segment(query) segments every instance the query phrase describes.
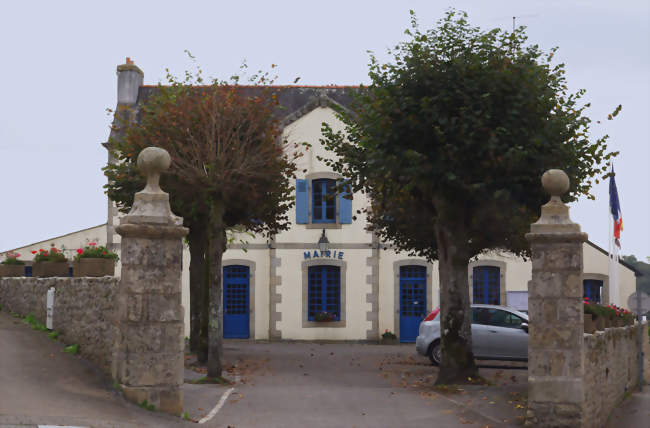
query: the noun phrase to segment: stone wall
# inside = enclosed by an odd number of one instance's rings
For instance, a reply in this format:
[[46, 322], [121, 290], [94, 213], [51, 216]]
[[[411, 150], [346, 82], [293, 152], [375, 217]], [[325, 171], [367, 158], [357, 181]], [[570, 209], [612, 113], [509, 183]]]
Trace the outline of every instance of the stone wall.
[[17, 278], [0, 278], [0, 304], [4, 311], [19, 313], [22, 317], [32, 312], [36, 319], [44, 323], [46, 319], [46, 300], [47, 290], [51, 287], [55, 288], [53, 320], [53, 329], [61, 333], [60, 338], [67, 344], [78, 344], [80, 353], [110, 375], [113, 341], [114, 295], [119, 279], [115, 277], [84, 278], [43, 278], [19, 277]]
[[[624, 397], [626, 392], [630, 391], [638, 385], [638, 346], [637, 325], [627, 327], [611, 328], [591, 334], [584, 334], [584, 427], [599, 427], [604, 426], [610, 413]], [[643, 336], [646, 367], [650, 366], [650, 344], [647, 323], [643, 329]], [[650, 379], [650, 373], [644, 372], [646, 380]]]

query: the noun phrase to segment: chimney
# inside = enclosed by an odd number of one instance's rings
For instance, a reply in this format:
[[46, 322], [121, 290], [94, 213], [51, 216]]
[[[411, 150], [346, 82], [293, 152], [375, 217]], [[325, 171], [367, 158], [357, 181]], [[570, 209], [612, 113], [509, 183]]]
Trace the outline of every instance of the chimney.
[[137, 100], [139, 86], [142, 86], [144, 73], [134, 63], [128, 56], [126, 59], [126, 63], [118, 66], [117, 68], [118, 84], [118, 104], [135, 104]]

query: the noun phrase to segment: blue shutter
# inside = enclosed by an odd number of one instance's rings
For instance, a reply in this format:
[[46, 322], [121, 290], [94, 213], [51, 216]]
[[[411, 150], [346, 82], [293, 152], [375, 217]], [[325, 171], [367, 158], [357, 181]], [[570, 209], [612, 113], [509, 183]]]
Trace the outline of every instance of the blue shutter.
[[348, 199], [344, 196], [352, 194], [348, 191], [345, 191], [339, 194], [339, 222], [342, 224], [352, 224], [352, 199]]
[[302, 179], [296, 179], [296, 224], [307, 224], [309, 219], [308, 214], [308, 207], [309, 203], [308, 194], [308, 180]]

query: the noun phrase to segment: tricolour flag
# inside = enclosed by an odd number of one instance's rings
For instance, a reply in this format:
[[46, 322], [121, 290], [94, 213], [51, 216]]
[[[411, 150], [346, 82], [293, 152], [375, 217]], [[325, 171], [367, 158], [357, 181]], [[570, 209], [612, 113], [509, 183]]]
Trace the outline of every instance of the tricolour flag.
[[612, 170], [612, 174], [610, 177], [609, 186], [610, 206], [610, 210], [613, 220], [613, 235], [615, 244], [620, 248], [620, 233], [623, 229], [622, 213], [621, 212], [617, 189], [615, 179], [615, 175]]

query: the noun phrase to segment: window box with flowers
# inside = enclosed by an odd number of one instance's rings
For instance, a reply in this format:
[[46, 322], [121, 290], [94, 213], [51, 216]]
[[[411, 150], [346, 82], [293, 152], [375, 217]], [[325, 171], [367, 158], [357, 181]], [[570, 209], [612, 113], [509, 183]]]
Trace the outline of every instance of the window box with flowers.
[[595, 331], [603, 331], [607, 328], [616, 327], [621, 327], [634, 324], [635, 315], [631, 312], [625, 309], [616, 306], [612, 304], [606, 306], [595, 303], [589, 301], [589, 298], [584, 297], [584, 317], [585, 333], [592, 333]]
[[32, 254], [35, 254], [34, 258], [34, 262], [32, 266], [32, 275], [35, 277], [65, 277], [69, 276], [69, 267], [68, 260], [65, 256], [62, 251], [53, 246], [48, 251], [41, 249], [38, 251], [32, 251]]
[[73, 275], [76, 277], [91, 277], [114, 276], [115, 267], [115, 263], [118, 259], [118, 256], [103, 246], [98, 246], [93, 241], [83, 248], [78, 249], [73, 264]]
[[18, 277], [25, 276], [25, 262], [17, 258], [20, 257], [20, 253], [11, 252], [7, 252], [5, 255], [6, 257], [4, 261], [0, 262], [0, 277]]

